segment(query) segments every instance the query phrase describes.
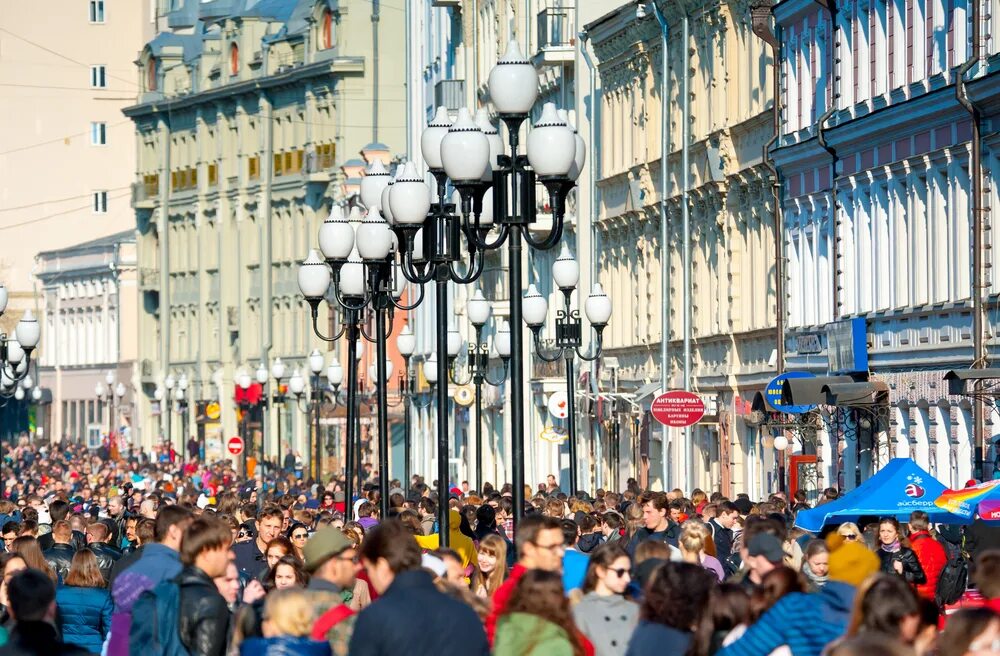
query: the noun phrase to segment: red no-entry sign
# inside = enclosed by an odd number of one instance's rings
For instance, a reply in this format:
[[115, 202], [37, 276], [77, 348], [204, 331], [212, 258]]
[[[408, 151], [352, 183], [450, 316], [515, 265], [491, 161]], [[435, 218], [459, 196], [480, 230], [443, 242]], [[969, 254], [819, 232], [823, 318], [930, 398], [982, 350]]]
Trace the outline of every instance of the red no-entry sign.
[[651, 413], [656, 420], [667, 427], [686, 427], [694, 424], [701, 420], [705, 413], [705, 404], [699, 396], [690, 392], [677, 390], [664, 393], [657, 396], [651, 406]]
[[233, 455], [238, 455], [242, 453], [244, 448], [244, 443], [242, 439], [238, 436], [232, 436], [227, 442], [227, 448], [229, 452]]

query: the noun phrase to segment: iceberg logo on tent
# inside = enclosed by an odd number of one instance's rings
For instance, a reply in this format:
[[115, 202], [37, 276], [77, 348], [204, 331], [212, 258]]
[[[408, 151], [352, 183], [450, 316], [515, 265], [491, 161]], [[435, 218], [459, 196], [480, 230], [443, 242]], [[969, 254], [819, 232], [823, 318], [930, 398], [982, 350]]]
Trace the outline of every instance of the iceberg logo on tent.
[[910, 482], [905, 489], [905, 493], [908, 497], [918, 499], [924, 496], [925, 492], [923, 488], [916, 484]]

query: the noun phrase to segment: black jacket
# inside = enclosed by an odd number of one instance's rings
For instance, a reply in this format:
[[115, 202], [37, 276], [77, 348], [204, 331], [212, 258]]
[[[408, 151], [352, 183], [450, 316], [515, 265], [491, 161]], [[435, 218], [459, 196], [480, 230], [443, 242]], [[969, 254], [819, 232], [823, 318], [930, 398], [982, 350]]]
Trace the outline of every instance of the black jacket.
[[890, 574], [898, 574], [893, 566], [893, 562], [898, 561], [902, 563], [903, 567], [902, 577], [911, 584], [921, 584], [926, 583], [926, 575], [915, 553], [912, 549], [905, 547], [900, 547], [900, 551], [892, 553], [879, 548], [877, 553], [881, 562], [881, 571]]
[[184, 568], [176, 580], [180, 587], [179, 630], [181, 642], [188, 650], [192, 656], [223, 656], [225, 652], [229, 633], [230, 614], [225, 600], [218, 591], [214, 582], [205, 572], [193, 566]]
[[106, 582], [110, 581], [111, 571], [115, 563], [121, 556], [121, 552], [108, 544], [95, 542], [88, 545], [88, 546], [95, 556], [102, 575]]
[[[85, 547], [86, 545], [86, 538], [85, 534], [79, 531], [72, 531], [72, 539], [71, 546], [77, 551]], [[51, 532], [38, 536], [38, 543], [43, 552], [48, 550], [55, 544], [53, 534]]]
[[90, 653], [85, 649], [60, 641], [55, 626], [43, 621], [23, 621], [17, 623], [11, 632], [8, 643], [0, 649], [0, 656], [82, 656]]
[[70, 571], [72, 560], [76, 552], [75, 548], [69, 544], [56, 543], [50, 548], [44, 551], [43, 555], [49, 566], [55, 570], [61, 581], [65, 581]]
[[725, 563], [732, 553], [734, 535], [732, 530], [724, 527], [713, 518], [709, 522], [709, 527], [713, 535], [713, 539], [716, 551], [716, 556], [720, 562]]
[[140, 546], [131, 551], [123, 553], [121, 557], [117, 559], [112, 567], [108, 581], [108, 588], [111, 589], [117, 576], [137, 562], [142, 555], [144, 547]]
[[250, 579], [257, 578], [267, 571], [268, 567], [264, 553], [258, 548], [256, 539], [255, 538], [248, 541], [234, 544], [232, 550], [235, 557], [235, 561], [238, 571], [244, 574]]
[[666, 543], [677, 548], [680, 535], [680, 525], [668, 519], [668, 527], [663, 531], [652, 531], [644, 527], [639, 528], [628, 543], [626, 549], [629, 554], [633, 555], [639, 543], [646, 540], [654, 540]]
[[397, 573], [393, 582], [377, 602], [364, 609], [357, 617], [350, 643], [349, 653], [353, 656], [434, 656], [459, 653], [469, 656], [485, 656], [489, 654], [489, 647], [483, 625], [471, 607], [436, 590], [430, 574], [422, 570]]

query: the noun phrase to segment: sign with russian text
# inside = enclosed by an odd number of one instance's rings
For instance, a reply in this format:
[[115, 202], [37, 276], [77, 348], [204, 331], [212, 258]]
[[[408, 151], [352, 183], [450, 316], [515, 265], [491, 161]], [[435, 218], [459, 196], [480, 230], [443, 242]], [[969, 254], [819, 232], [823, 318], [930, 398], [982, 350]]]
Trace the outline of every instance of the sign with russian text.
[[668, 427], [687, 427], [695, 424], [703, 418], [706, 410], [704, 402], [698, 395], [687, 391], [675, 390], [658, 395], [653, 401], [651, 407], [651, 414], [658, 422]]
[[788, 372], [777, 376], [771, 380], [765, 389], [765, 399], [775, 410], [795, 414], [802, 414], [811, 410], [817, 406], [814, 405], [789, 405], [782, 402], [783, 381], [790, 379], [815, 378], [813, 373], [797, 371], [795, 372]]

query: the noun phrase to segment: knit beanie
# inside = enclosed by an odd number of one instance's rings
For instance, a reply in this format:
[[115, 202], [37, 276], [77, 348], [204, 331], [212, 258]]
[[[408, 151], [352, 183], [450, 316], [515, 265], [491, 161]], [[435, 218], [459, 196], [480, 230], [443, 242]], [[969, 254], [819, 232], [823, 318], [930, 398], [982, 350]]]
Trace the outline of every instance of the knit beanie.
[[826, 542], [829, 552], [829, 580], [842, 582], [857, 587], [871, 575], [877, 573], [880, 568], [880, 561], [877, 555], [867, 548], [863, 542], [857, 541], [847, 541], [839, 534], [834, 532], [827, 535]]

